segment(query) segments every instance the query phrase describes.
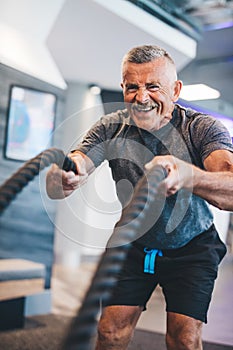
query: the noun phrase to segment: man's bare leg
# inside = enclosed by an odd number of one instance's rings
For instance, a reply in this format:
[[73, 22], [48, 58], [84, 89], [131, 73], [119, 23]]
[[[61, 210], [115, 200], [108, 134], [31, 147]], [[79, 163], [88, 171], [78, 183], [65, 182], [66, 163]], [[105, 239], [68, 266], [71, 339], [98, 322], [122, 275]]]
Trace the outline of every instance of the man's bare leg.
[[96, 346], [96, 350], [126, 350], [129, 343], [131, 339], [137, 322], [140, 316], [142, 311], [142, 307], [136, 306], [118, 306], [109, 306], [104, 309], [98, 325], [98, 337]]
[[203, 323], [200, 321], [188, 316], [171, 312], [168, 312], [167, 317], [167, 329], [166, 342], [168, 350], [203, 350], [202, 343], [202, 327]]

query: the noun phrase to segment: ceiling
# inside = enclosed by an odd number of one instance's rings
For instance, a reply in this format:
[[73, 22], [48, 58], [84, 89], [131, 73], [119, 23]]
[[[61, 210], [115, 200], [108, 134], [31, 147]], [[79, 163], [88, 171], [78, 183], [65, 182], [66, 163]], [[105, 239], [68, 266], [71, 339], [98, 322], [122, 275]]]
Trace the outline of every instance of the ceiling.
[[[182, 68], [195, 57], [196, 51], [196, 42], [192, 39], [162, 22], [138, 8], [129, 2], [124, 0], [66, 0], [47, 38], [46, 44], [56, 63], [66, 81], [81, 81], [91, 83], [95, 83], [105, 88], [120, 89], [121, 75], [121, 62], [124, 55], [133, 46], [145, 44], [154, 43], [165, 47], [174, 57], [179, 68]], [[169, 39], [173, 37], [173, 42]]]
[[188, 0], [184, 1], [176, 0], [174, 2], [178, 7], [182, 2], [183, 8], [182, 12], [195, 21], [195, 24], [200, 26], [201, 30], [201, 39], [198, 41], [196, 58], [185, 67], [180, 73], [180, 77], [186, 84], [191, 83], [197, 83], [204, 82], [214, 88], [218, 89], [221, 94], [221, 99], [231, 104], [232, 104], [233, 68], [233, 1], [229, 0]]
[[232, 24], [233, 18], [233, 1], [231, 0], [181, 0], [174, 0], [173, 3], [177, 8], [181, 8], [181, 12], [187, 15], [192, 17], [196, 22], [201, 24], [205, 29], [215, 29], [223, 26], [228, 23]]
[[176, 26], [176, 25], [181, 27], [183, 21], [183, 30], [185, 30], [184, 24], [186, 23], [186, 31], [189, 27], [191, 35], [191, 28], [195, 29], [197, 32], [201, 32], [203, 28], [206, 29], [213, 29], [231, 23], [232, 25], [233, 17], [233, 0], [127, 0], [155, 15]]
[[[99, 5], [97, 0], [66, 0], [47, 38], [46, 43], [61, 73], [66, 81], [80, 81], [96, 83], [105, 88], [116, 89], [120, 88], [120, 63], [125, 52], [133, 46], [150, 43], [160, 44], [159, 40], [140, 28], [128, 23], [119, 16], [115, 16], [111, 11]], [[176, 16], [174, 22], [179, 23], [179, 27], [187, 30], [191, 30], [198, 35], [196, 57], [190, 57], [185, 62], [177, 49], [175, 60], [178, 66], [179, 75], [185, 84], [194, 83], [205, 83], [214, 88], [220, 90], [221, 98], [232, 105], [233, 56], [233, 1], [221, 0], [208, 0], [204, 1], [196, 0], [177, 0], [173, 1], [145, 0], [128, 1], [117, 0], [121, 4], [130, 2], [142, 8], [142, 2], [159, 7], [160, 11], [165, 6], [164, 12], [170, 16]], [[168, 38], [165, 47], [179, 44], [185, 49], [186, 44], [182, 41], [173, 43], [172, 38]], [[109, 4], [115, 1], [109, 0]], [[168, 7], [172, 5], [172, 10]]]

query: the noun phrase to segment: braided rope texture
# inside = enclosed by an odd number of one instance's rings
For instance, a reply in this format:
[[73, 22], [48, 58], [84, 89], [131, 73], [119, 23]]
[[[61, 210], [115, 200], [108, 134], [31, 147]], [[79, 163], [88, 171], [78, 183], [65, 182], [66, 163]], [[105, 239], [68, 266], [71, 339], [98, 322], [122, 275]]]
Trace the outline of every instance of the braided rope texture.
[[67, 157], [62, 150], [55, 148], [51, 148], [42, 152], [33, 158], [28, 161], [21, 167], [7, 180], [0, 186], [0, 214], [4, 211], [11, 202], [24, 187], [38, 175], [40, 171], [53, 163], [57, 164], [59, 167], [67, 171], [72, 170], [76, 173], [76, 169], [75, 165], [70, 158]]

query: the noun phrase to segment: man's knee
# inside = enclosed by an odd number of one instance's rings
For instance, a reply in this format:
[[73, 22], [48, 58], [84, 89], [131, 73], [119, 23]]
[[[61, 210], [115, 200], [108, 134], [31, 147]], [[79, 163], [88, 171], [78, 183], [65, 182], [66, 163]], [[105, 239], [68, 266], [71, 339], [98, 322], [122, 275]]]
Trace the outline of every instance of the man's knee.
[[120, 349], [122, 350], [126, 348], [132, 337], [134, 329], [136, 325], [138, 319], [141, 313], [142, 309], [141, 307], [133, 306], [110, 306], [106, 307], [102, 315], [98, 324], [98, 334], [97, 349], [101, 349], [101, 350], [114, 348], [115, 349]]
[[202, 322], [194, 319], [190, 317], [179, 314], [169, 313], [168, 316], [168, 326], [166, 338], [167, 350], [202, 350], [202, 341], [201, 337], [202, 333]]
[[128, 324], [122, 325], [121, 327], [117, 326], [113, 323], [110, 322], [100, 321], [98, 325], [98, 337], [100, 342], [110, 344], [118, 344], [122, 343], [123, 344], [127, 344], [130, 340], [132, 336], [134, 330], [132, 326]]
[[199, 334], [189, 333], [184, 334], [180, 333], [181, 334], [172, 335], [168, 333], [166, 336], [166, 340], [167, 348], [169, 350], [197, 350], [202, 349], [202, 342], [201, 337]]

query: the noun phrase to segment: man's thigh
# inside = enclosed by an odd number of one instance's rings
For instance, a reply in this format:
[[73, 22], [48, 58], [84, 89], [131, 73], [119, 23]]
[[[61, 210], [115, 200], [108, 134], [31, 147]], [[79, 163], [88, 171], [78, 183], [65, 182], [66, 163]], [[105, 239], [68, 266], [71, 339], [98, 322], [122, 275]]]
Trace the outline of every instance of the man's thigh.
[[144, 272], [144, 263], [145, 253], [142, 247], [140, 250], [138, 247], [132, 246], [127, 256], [122, 268], [117, 277], [117, 282], [112, 291], [110, 299], [106, 301], [102, 300], [102, 306], [104, 307], [114, 305], [139, 306], [146, 310], [146, 304], [158, 283], [157, 277], [156, 275], [146, 274]]
[[185, 315], [194, 318], [203, 322], [207, 322], [207, 314], [218, 270], [218, 266], [226, 251], [225, 245], [220, 240], [216, 231], [213, 226], [212, 228], [194, 239], [185, 246], [179, 249], [169, 252], [164, 252], [164, 256], [158, 260], [159, 283], [161, 284], [165, 297], [167, 306], [166, 311]]

